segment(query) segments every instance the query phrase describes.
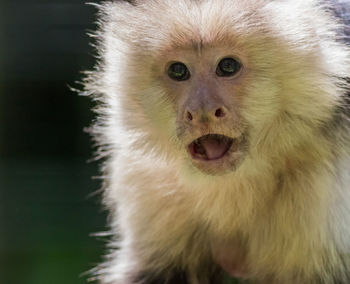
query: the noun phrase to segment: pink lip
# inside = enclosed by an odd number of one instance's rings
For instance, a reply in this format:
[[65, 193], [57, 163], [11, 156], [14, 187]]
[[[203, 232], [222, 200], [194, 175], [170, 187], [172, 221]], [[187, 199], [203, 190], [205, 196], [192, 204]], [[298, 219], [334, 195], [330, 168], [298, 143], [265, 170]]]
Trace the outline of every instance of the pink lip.
[[190, 143], [188, 147], [188, 151], [193, 159], [207, 162], [214, 161], [221, 159], [228, 153], [235, 140], [235, 139], [223, 135], [215, 134], [211, 134], [202, 136], [195, 140]]

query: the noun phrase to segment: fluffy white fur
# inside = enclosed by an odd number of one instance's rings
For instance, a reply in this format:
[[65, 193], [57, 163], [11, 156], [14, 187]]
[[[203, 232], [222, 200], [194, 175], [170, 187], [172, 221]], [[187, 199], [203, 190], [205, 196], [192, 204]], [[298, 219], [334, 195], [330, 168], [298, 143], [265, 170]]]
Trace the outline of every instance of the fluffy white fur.
[[[208, 283], [207, 275], [217, 263], [216, 257], [237, 258], [239, 274], [258, 283], [348, 283], [350, 268], [350, 191], [349, 122], [345, 115], [346, 78], [350, 75], [349, 49], [336, 38], [341, 26], [320, 1], [304, 0], [233, 0], [229, 1], [211, 0], [136, 0], [131, 3], [122, 1], [106, 2], [100, 6], [100, 28], [96, 35], [98, 41], [99, 63], [86, 80], [86, 90], [97, 102], [98, 121], [93, 126], [94, 136], [99, 146], [98, 155], [105, 158], [103, 173], [105, 181], [104, 201], [111, 213], [111, 229], [114, 235], [106, 262], [97, 270], [101, 283], [122, 284], [135, 283], [142, 273], [170, 275], [172, 269], [188, 272], [190, 283]], [[180, 126], [177, 118], [178, 100], [160, 80], [163, 60], [184, 50], [187, 56], [204, 56], [220, 52], [221, 46], [225, 53], [230, 48], [244, 60], [247, 72], [244, 81], [235, 92], [241, 97], [238, 110], [240, 131], [247, 133], [248, 147], [241, 165], [236, 169], [224, 174], [214, 175], [205, 174], [193, 166], [186, 150], [189, 134], [177, 135]]]

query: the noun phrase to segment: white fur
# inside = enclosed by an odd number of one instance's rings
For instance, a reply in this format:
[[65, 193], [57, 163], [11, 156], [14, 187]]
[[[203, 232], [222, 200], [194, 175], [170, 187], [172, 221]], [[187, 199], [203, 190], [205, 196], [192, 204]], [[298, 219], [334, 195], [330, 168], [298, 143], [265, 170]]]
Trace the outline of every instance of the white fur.
[[[349, 76], [349, 49], [335, 39], [340, 26], [317, 0], [255, 1], [184, 0], [174, 1], [146, 0], [137, 2], [135, 6], [123, 1], [107, 2], [100, 6], [99, 52], [100, 62], [86, 80], [86, 90], [98, 100], [98, 120], [94, 127], [94, 136], [99, 145], [99, 156], [107, 158], [103, 170], [105, 178], [104, 200], [111, 213], [111, 231], [118, 236], [111, 244], [113, 251], [99, 270], [101, 283], [128, 284], [139, 273], [149, 271], [161, 271], [170, 266], [185, 268], [192, 273], [201, 273], [202, 263], [211, 259], [219, 243], [227, 243], [229, 247], [244, 241], [244, 263], [249, 272], [246, 276], [258, 283], [322, 283], [332, 283], [335, 274], [340, 281], [350, 269], [350, 197], [348, 120], [344, 119], [340, 124], [332, 124], [337, 110], [343, 104], [344, 82], [340, 79]], [[152, 67], [161, 62], [165, 54], [200, 41], [205, 46], [212, 44], [232, 45], [232, 49], [246, 60], [249, 69], [245, 85], [239, 90], [244, 98], [239, 112], [242, 119], [242, 128], [249, 128], [249, 148], [243, 162], [236, 170], [224, 175], [207, 175], [193, 167], [185, 150], [186, 144], [176, 134], [177, 123], [176, 118], [177, 107], [162, 84], [154, 75]], [[188, 53], [202, 56], [197, 49]]]

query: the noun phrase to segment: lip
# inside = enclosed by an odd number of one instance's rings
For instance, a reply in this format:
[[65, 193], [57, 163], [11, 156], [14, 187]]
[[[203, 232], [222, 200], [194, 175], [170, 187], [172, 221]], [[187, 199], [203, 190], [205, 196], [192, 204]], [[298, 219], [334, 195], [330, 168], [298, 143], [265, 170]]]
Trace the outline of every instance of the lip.
[[[225, 157], [229, 152], [231, 148], [236, 144], [236, 139], [224, 135], [218, 134], [208, 134], [200, 137], [192, 141], [188, 146], [188, 150], [193, 160], [198, 160], [208, 162], [216, 161], [221, 159]], [[206, 147], [202, 144], [208, 144], [208, 140], [211, 147], [207, 146], [207, 148], [211, 148], [214, 153], [208, 154]]]
[[208, 134], [223, 140], [224, 147], [221, 152], [219, 151], [216, 156], [209, 158], [204, 154], [206, 153], [201, 153], [201, 148], [197, 149], [200, 153], [195, 153], [195, 145], [203, 139], [209, 135], [204, 135], [199, 137], [194, 140], [188, 145], [187, 150], [191, 159], [192, 165], [199, 169], [201, 171], [206, 174], [213, 175], [220, 175], [225, 173], [234, 171], [240, 164], [243, 159], [245, 141], [243, 135], [236, 137], [231, 137], [219, 134]]

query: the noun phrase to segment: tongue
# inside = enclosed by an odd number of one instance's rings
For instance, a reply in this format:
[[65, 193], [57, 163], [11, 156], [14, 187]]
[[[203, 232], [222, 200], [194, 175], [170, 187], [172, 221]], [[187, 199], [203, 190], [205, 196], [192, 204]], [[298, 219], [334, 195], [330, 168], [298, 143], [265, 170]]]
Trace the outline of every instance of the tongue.
[[213, 137], [205, 137], [207, 138], [201, 140], [201, 144], [202, 146], [205, 150], [207, 158], [210, 160], [218, 159], [219, 158], [225, 154], [229, 147], [229, 143], [230, 142], [219, 139], [217, 139]]

